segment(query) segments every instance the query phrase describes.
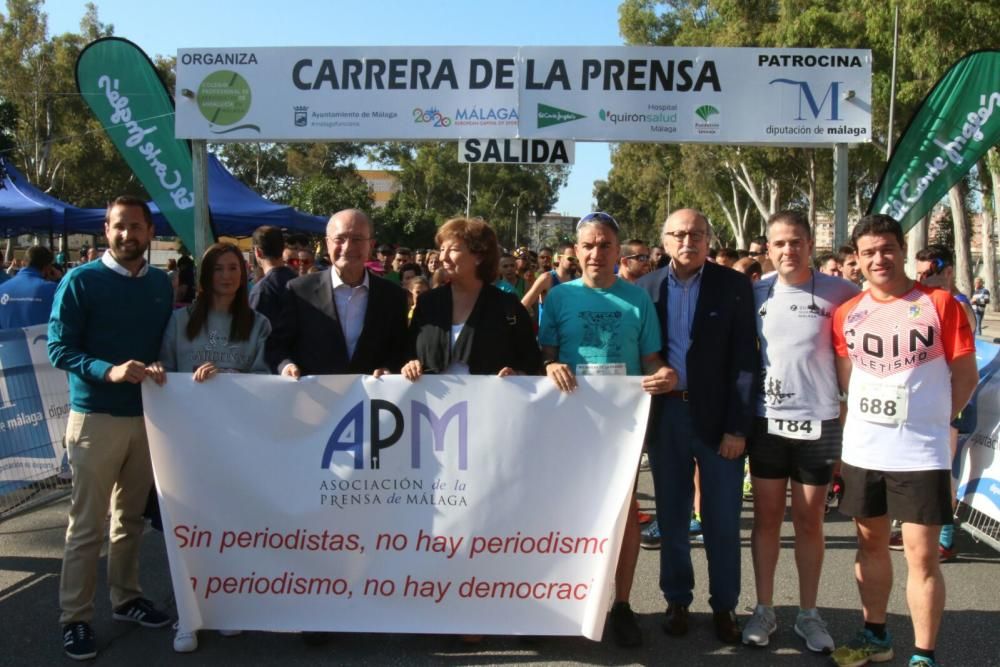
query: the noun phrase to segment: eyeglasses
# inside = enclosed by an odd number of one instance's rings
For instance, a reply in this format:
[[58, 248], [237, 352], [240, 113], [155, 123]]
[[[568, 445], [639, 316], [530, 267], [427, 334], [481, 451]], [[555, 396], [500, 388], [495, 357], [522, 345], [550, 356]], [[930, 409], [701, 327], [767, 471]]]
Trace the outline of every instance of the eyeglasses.
[[672, 238], [681, 244], [686, 238], [690, 237], [691, 241], [695, 243], [699, 243], [705, 239], [707, 235], [706, 232], [700, 231], [678, 231], [674, 232], [665, 232], [664, 235]]
[[593, 212], [582, 217], [578, 222], [576, 228], [578, 230], [583, 226], [587, 224], [595, 223], [595, 222], [608, 225], [617, 231], [620, 229], [618, 224], [614, 218], [609, 214], [602, 212]]
[[314, 261], [315, 260], [309, 259], [290, 258], [287, 263], [291, 266], [297, 268], [303, 267], [307, 268], [313, 265]]
[[649, 261], [650, 257], [648, 254], [634, 254], [632, 255], [628, 255], [623, 257], [623, 259], [628, 260], [636, 260], [641, 262], [645, 262]]
[[358, 236], [339, 235], [331, 237], [326, 237], [336, 245], [344, 245], [349, 242], [356, 243], [364, 242], [370, 240], [370, 237]]
[[574, 264], [578, 263], [578, 258], [574, 256], [562, 256], [562, 259], [571, 263]]

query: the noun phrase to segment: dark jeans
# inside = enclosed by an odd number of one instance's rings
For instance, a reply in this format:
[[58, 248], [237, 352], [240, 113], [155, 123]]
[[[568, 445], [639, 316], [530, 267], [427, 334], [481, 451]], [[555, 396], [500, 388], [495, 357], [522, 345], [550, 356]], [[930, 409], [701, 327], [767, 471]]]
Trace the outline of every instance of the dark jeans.
[[719, 443], [703, 443], [694, 430], [688, 403], [678, 398], [666, 398], [661, 408], [653, 438], [647, 445], [656, 496], [655, 502], [661, 537], [660, 568], [660, 586], [668, 603], [690, 605], [693, 599], [694, 576], [690, 552], [688, 529], [692, 511], [694, 462], [699, 464], [701, 482], [701, 518], [709, 574], [710, 606], [714, 612], [734, 611], [739, 599], [741, 562], [740, 521], [744, 456], [733, 460], [723, 459], [717, 452]]

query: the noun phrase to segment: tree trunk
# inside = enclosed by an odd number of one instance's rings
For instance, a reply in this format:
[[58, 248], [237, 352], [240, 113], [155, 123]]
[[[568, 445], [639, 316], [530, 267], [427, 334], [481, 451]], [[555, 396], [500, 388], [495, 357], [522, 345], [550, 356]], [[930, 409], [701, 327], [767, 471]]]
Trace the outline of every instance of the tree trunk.
[[955, 284], [959, 291], [969, 296], [972, 292], [972, 272], [969, 228], [966, 222], [965, 197], [966, 191], [965, 180], [961, 180], [949, 190], [949, 198], [951, 206], [954, 234], [955, 274]]
[[997, 290], [996, 244], [994, 235], [997, 229], [997, 218], [1000, 214], [1000, 152], [994, 147], [989, 150], [987, 158], [991, 179], [993, 200], [992, 215], [984, 218], [981, 243], [983, 259], [983, 275], [986, 288], [990, 291], [991, 301], [989, 308], [994, 312], [1000, 312], [1000, 295]]
[[907, 273], [912, 277], [916, 276], [915, 262], [917, 253], [928, 245], [928, 241], [930, 218], [930, 213], [919, 219], [906, 235], [907, 249]]
[[815, 230], [817, 221], [816, 190], [816, 163], [814, 150], [808, 150], [808, 217], [810, 228]]

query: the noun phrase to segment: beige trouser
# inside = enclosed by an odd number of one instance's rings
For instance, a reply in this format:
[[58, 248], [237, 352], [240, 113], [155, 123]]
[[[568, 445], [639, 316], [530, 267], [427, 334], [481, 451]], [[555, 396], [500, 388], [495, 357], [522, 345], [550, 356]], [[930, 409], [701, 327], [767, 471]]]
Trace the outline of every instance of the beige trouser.
[[143, 417], [119, 417], [98, 413], [79, 413], [71, 410], [66, 431], [67, 452], [73, 476], [72, 496], [60, 585], [60, 623], [89, 622], [93, 617], [98, 562], [104, 539], [105, 521], [110, 504], [112, 508], [109, 551], [107, 561], [112, 604], [115, 608], [140, 596], [139, 576], [139, 549], [144, 526], [143, 514], [153, 477]]

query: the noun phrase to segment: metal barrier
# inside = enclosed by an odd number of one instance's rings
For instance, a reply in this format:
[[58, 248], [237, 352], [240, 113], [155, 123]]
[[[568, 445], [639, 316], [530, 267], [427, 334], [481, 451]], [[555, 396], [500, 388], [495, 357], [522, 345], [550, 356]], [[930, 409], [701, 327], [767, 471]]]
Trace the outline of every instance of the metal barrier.
[[[2, 459], [3, 476], [0, 482], [0, 522], [18, 514], [68, 495], [71, 489], [71, 477], [65, 457], [64, 437], [67, 419], [63, 417], [50, 419], [33, 428], [47, 428], [48, 437], [29, 443], [22, 438], [13, 439], [0, 443], [0, 450], [7, 458]], [[42, 394], [43, 404], [49, 405], [65, 399], [65, 389], [51, 394]], [[0, 438], [10, 434], [0, 432]], [[53, 451], [56, 457], [55, 461], [50, 457]], [[33, 454], [42, 458], [32, 458]]]
[[71, 488], [71, 480], [65, 479], [58, 475], [27, 484], [11, 492], [0, 495], [0, 522], [44, 504], [58, 500], [69, 495]]
[[971, 535], [975, 539], [986, 543], [994, 549], [1000, 552], [1000, 522], [960, 501], [956, 511], [956, 516], [962, 529]]

